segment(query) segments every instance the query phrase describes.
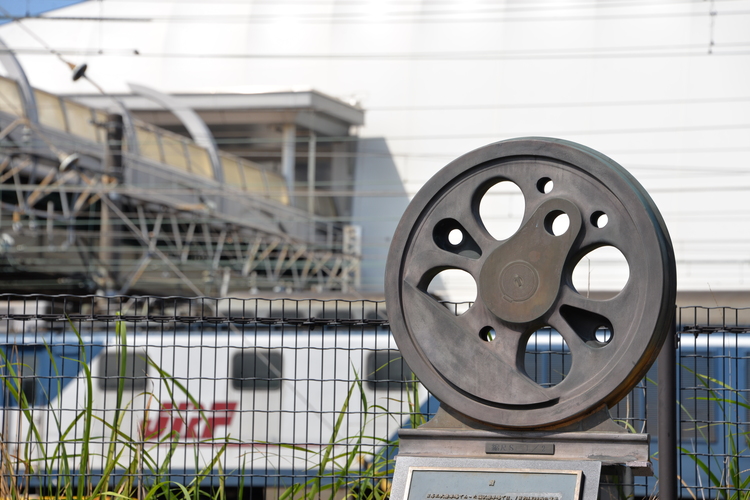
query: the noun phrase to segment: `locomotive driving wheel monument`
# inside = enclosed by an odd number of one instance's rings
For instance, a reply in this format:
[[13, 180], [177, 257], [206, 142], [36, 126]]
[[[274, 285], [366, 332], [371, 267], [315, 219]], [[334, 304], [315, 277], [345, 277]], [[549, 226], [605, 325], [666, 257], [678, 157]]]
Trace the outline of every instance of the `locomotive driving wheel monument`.
[[[388, 257], [384, 287], [392, 331], [406, 364], [441, 403], [437, 416], [418, 429], [401, 429], [392, 496], [397, 500], [437, 500], [593, 499], [610, 494], [599, 482], [604, 475], [650, 474], [647, 434], [630, 433], [610, 419], [608, 409], [616, 404], [644, 377], [673, 326], [676, 286], [674, 251], [663, 219], [645, 189], [620, 165], [596, 151], [568, 141], [544, 138], [522, 138], [490, 144], [456, 159], [431, 178], [412, 200], [395, 231]], [[620, 250], [630, 268], [627, 283], [616, 296], [599, 301], [573, 286], [572, 271], [587, 253], [606, 245]], [[560, 333], [569, 350], [570, 366], [563, 380], [551, 387], [541, 386], [528, 375], [524, 366], [527, 343], [543, 327]], [[493, 185], [509, 181], [521, 189], [525, 206], [520, 228], [506, 240], [493, 239], [480, 217], [479, 202]], [[477, 298], [464, 313], [456, 315], [426, 290], [440, 272], [456, 268], [471, 275], [476, 282]], [[554, 220], [567, 217], [568, 227], [559, 231]], [[605, 339], [596, 333], [601, 328], [609, 332]]]

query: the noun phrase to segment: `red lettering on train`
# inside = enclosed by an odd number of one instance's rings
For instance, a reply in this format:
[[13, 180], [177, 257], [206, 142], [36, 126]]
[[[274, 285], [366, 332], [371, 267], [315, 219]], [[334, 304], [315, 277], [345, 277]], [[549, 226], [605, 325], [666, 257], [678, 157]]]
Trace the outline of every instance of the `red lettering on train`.
[[147, 417], [142, 424], [143, 434], [146, 440], [154, 440], [166, 435], [191, 439], [209, 439], [215, 436], [216, 430], [221, 427], [228, 427], [236, 415], [237, 402], [213, 402], [209, 410], [199, 403], [198, 408], [191, 402], [183, 402], [174, 407], [173, 403], [163, 403], [158, 411], [150, 411]]

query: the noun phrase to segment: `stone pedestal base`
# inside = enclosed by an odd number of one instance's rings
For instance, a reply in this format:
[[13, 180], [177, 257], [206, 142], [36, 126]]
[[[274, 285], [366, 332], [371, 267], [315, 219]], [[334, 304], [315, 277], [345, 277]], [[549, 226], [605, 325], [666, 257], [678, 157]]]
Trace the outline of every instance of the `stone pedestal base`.
[[[441, 467], [470, 467], [505, 469], [529, 468], [547, 470], [574, 467], [586, 470], [588, 488], [583, 491], [582, 499], [608, 498], [625, 483], [631, 483], [634, 475], [653, 475], [648, 453], [649, 436], [645, 434], [632, 434], [612, 421], [605, 407], [573, 426], [551, 430], [520, 431], [496, 428], [471, 420], [450, 408], [442, 407], [431, 421], [417, 429], [402, 429], [399, 433], [400, 441], [394, 480], [393, 500], [402, 500], [408, 492], [404, 490], [409, 467], [422, 466], [439, 462]], [[600, 474], [607, 478], [599, 492]], [[606, 485], [609, 481], [615, 488]]]

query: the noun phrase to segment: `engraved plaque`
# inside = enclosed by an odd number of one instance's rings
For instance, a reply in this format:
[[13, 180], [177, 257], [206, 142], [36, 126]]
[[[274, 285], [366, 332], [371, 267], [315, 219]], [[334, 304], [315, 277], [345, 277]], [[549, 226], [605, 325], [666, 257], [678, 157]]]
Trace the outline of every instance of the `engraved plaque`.
[[407, 479], [405, 500], [579, 500], [583, 473], [579, 470], [511, 469], [481, 469], [459, 468], [409, 467]]
[[514, 454], [537, 455], [553, 455], [555, 447], [554, 444], [548, 443], [534, 443], [512, 442], [504, 442], [500, 443], [486, 443], [485, 450], [487, 454]]

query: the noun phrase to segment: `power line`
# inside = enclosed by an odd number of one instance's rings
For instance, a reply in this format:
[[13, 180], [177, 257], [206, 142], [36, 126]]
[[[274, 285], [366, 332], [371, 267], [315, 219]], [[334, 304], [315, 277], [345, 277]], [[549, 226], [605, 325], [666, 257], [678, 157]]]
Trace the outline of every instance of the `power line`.
[[[140, 22], [144, 23], [157, 22], [183, 23], [268, 24], [287, 22], [310, 24], [426, 24], [503, 23], [552, 22], [629, 20], [702, 17], [711, 15], [705, 11], [621, 13], [613, 14], [524, 16], [508, 17], [499, 15], [508, 11], [504, 9], [487, 9], [483, 11], [425, 11], [409, 12], [393, 11], [374, 15], [370, 12], [336, 13], [312, 13], [290, 14], [213, 15], [149, 16], [115, 18], [96, 16], [3, 16], [6, 20], [81, 21], [118, 21], [125, 18], [129, 22]], [[722, 17], [750, 15], [750, 10], [721, 11], [718, 15]], [[462, 15], [477, 16], [479, 17], [461, 17]], [[545, 9], [545, 13], [556, 9]]]
[[[694, 5], [702, 3], [695, 0], [666, 0], [662, 1], [648, 0], [610, 0], [603, 2], [596, 0], [588, 2], [571, 2], [564, 4], [557, 2], [538, 2], [513, 5], [505, 5], [499, 8], [496, 0], [481, 0], [472, 2], [475, 5], [485, 5], [506, 11], [538, 11], [586, 9], [625, 8], [664, 6], [672, 7], [681, 4]], [[372, 0], [253, 0], [253, 5], [268, 5], [284, 7], [293, 6], [329, 6], [333, 4], [337, 6], [369, 6], [373, 4]], [[175, 4], [194, 3], [201, 4], [206, 3], [205, 0], [150, 0], [146, 3], [153, 4], [158, 3]], [[211, 2], [211, 5], [246, 5], [248, 0], [216, 0]], [[455, 6], [457, 2], [453, 0], [430, 0], [429, 5]], [[398, 5], [408, 5], [425, 6], [424, 0], [399, 0]], [[106, 0], [106, 4], [123, 3], [133, 4], [133, 0]], [[726, 3], [737, 3], [741, 0], [717, 0]]]
[[[618, 49], [609, 49], [610, 53], [591, 49], [587, 52], [579, 50], [567, 52], [550, 51], [533, 53], [515, 52], [457, 52], [423, 53], [354, 53], [344, 54], [322, 53], [313, 54], [295, 53], [198, 53], [150, 52], [139, 49], [89, 49], [67, 48], [54, 50], [57, 55], [88, 57], [100, 57], [105, 56], [118, 57], [177, 59], [282, 60], [340, 60], [363, 61], [445, 61], [464, 62], [490, 60], [518, 60], [523, 61], [540, 60], [622, 59], [645, 58], [744, 56], [750, 55], [750, 42], [743, 42], [730, 49], [724, 49], [722, 45], [715, 45], [712, 54], [707, 54], [703, 45], [688, 46], [671, 49], [647, 48], [634, 50], [629, 52]], [[49, 49], [22, 47], [11, 49], [6, 49], [1, 52], [29, 55], [49, 55]]]
[[430, 111], [464, 111], [508, 109], [557, 108], [603, 107], [677, 105], [682, 104], [706, 104], [727, 103], [750, 102], [750, 96], [736, 96], [738, 97], [714, 98], [665, 99], [648, 100], [612, 101], [547, 102], [529, 103], [509, 103], [466, 105], [465, 104], [453, 105], [407, 106], [367, 106], [365, 110], [368, 114], [372, 112]]
[[388, 141], [436, 140], [457, 140], [506, 137], [543, 136], [588, 135], [633, 134], [642, 134], [684, 132], [702, 132], [728, 130], [741, 130], [750, 129], [750, 122], [740, 124], [727, 124], [703, 126], [663, 127], [648, 127], [613, 129], [566, 130], [548, 131], [518, 131], [472, 134], [456, 134], [413, 136], [399, 136], [391, 135], [387, 136]]

